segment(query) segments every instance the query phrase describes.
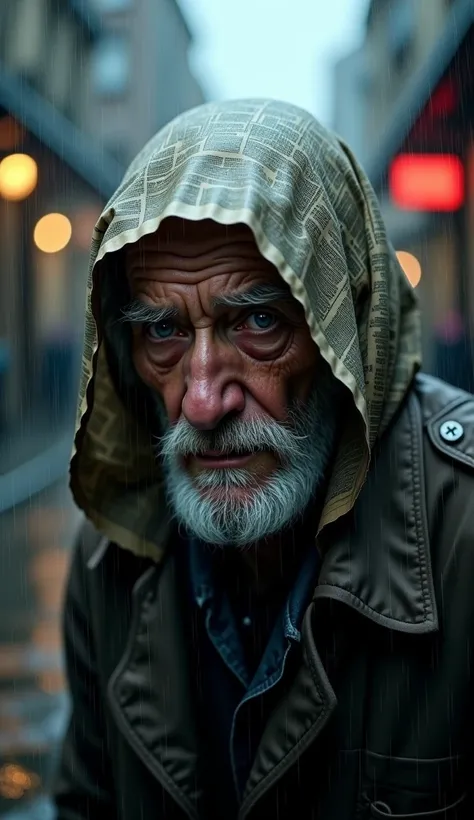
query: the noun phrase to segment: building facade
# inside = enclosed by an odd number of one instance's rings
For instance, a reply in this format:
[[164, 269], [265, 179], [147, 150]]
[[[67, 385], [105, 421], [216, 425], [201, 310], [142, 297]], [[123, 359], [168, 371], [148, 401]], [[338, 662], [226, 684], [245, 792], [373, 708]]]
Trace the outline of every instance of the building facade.
[[335, 63], [333, 73], [333, 106], [332, 125], [334, 129], [350, 146], [360, 161], [364, 164], [369, 155], [369, 148], [366, 138], [366, 132], [367, 112], [370, 92], [367, 53], [365, 48], [361, 47], [346, 55]]
[[192, 42], [192, 36], [177, 0], [90, 0], [92, 7], [99, 17], [103, 33], [95, 47], [87, 89], [89, 127], [102, 141], [108, 150], [125, 165], [130, 161], [156, 131], [183, 111], [198, 105], [204, 101], [203, 93], [189, 66], [188, 55]]
[[100, 35], [100, 21], [87, 13], [84, 3], [53, 0], [19, 0], [0, 5], [0, 240], [2, 251], [0, 266], [0, 428], [4, 434], [24, 431], [30, 423], [53, 430], [67, 414], [77, 375], [89, 244], [93, 223], [123, 172], [84, 128], [84, 103], [87, 87], [77, 66], [87, 66]]
[[433, 51], [452, 11], [453, 0], [374, 0], [369, 4], [364, 49], [366, 55], [370, 104], [367, 108], [365, 119], [365, 137], [369, 152], [376, 151], [378, 143], [392, 121], [397, 103], [402, 99], [408, 83], [421, 69]]
[[[474, 390], [472, 341], [474, 321], [473, 183], [473, 157], [472, 136], [474, 93], [471, 63], [474, 44], [474, 3], [470, 0], [372, 0], [369, 6], [365, 38], [363, 45], [365, 75], [364, 104], [359, 106], [358, 134], [363, 133], [364, 151], [362, 160], [378, 196], [391, 240], [395, 248], [420, 263], [422, 275], [417, 286], [422, 309], [424, 368], [469, 390]], [[350, 141], [351, 135], [341, 123], [338, 130]]]
[[1, 434], [24, 428], [30, 418], [53, 431], [71, 416], [79, 370], [89, 246], [93, 225], [108, 198], [119, 183], [128, 162], [160, 127], [183, 110], [203, 102], [203, 95], [187, 64], [191, 34], [175, 0], [17, 0], [0, 4], [0, 240], [3, 255], [0, 264], [0, 455], [2, 459]]

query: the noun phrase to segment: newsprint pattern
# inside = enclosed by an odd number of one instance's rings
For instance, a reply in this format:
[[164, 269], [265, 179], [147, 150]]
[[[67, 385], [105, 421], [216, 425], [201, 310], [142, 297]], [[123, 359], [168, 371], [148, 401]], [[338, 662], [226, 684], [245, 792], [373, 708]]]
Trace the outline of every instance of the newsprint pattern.
[[275, 265], [305, 309], [312, 336], [335, 374], [351, 391], [355, 405], [335, 462], [322, 519], [322, 526], [350, 510], [366, 476], [372, 446], [389, 423], [420, 363], [419, 318], [415, 299], [388, 241], [376, 199], [367, 178], [346, 145], [302, 109], [270, 100], [244, 100], [203, 105], [178, 117], [152, 139], [133, 162], [97, 224], [91, 249], [82, 379], [75, 448], [71, 464], [71, 485], [77, 502], [106, 535], [128, 549], [159, 559], [165, 543], [168, 525], [162, 478], [150, 445], [150, 436], [133, 420], [114, 391], [97, 328], [94, 289], [99, 277], [106, 276], [115, 252], [155, 230], [167, 215], [195, 220], [210, 218], [224, 224], [244, 223], [252, 229], [261, 253]]

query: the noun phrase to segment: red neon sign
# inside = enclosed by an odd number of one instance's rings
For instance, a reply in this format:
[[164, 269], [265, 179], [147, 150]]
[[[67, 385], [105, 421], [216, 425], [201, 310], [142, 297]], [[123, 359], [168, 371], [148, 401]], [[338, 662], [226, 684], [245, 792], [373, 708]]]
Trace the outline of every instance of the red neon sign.
[[397, 207], [405, 210], [435, 212], [447, 212], [459, 209], [464, 201], [464, 167], [458, 156], [445, 154], [404, 154], [396, 157], [391, 164], [389, 172], [389, 185], [391, 198]]

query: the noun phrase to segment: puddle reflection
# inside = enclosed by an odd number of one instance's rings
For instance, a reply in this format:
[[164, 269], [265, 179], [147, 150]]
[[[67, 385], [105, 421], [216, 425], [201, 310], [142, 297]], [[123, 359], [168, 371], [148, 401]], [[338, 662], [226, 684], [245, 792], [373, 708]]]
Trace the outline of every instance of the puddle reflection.
[[49, 817], [47, 801], [41, 796], [47, 787], [59, 741], [63, 734], [68, 705], [62, 655], [61, 613], [72, 540], [79, 518], [65, 482], [39, 496], [32, 503], [0, 515], [0, 817]]

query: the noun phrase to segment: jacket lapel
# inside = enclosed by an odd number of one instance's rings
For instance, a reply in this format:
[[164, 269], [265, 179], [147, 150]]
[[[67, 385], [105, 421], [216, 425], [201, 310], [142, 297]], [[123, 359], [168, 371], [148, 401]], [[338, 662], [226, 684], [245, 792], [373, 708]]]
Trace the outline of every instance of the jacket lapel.
[[200, 795], [196, 778], [197, 762], [196, 735], [192, 693], [190, 686], [189, 659], [180, 615], [184, 604], [179, 595], [175, 561], [171, 556], [166, 559], [163, 567], [152, 566], [138, 579], [133, 591], [133, 618], [126, 650], [109, 683], [108, 690], [109, 703], [119, 728], [142, 761], [190, 818], [197, 818]]
[[286, 771], [318, 736], [328, 721], [337, 703], [335, 695], [315, 647], [311, 622], [312, 605], [306, 613], [302, 626], [303, 662], [297, 673], [288, 696], [281, 700], [264, 731], [246, 787], [238, 820], [246, 817], [256, 802]]

